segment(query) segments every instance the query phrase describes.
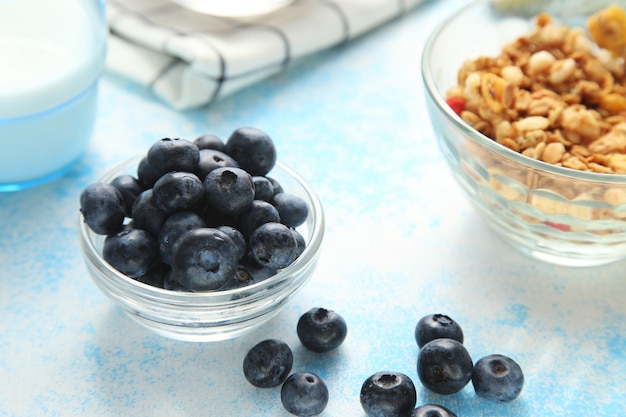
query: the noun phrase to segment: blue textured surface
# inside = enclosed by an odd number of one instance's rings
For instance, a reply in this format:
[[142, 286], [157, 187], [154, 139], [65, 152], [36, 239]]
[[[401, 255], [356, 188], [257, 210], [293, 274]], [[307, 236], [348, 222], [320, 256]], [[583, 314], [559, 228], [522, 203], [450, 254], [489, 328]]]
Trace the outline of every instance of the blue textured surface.
[[[294, 371], [309, 370], [327, 379], [331, 398], [324, 416], [364, 416], [357, 397], [363, 380], [379, 370], [394, 370], [408, 374], [418, 386], [418, 403], [439, 402], [462, 416], [626, 416], [626, 287], [624, 263], [585, 269], [571, 269], [535, 262], [503, 244], [480, 219], [452, 179], [439, 152], [426, 114], [418, 62], [426, 35], [443, 17], [466, 1], [447, 0], [424, 5], [414, 13], [348, 45], [317, 56], [282, 75], [248, 89], [208, 109], [176, 113], [128, 82], [108, 77], [102, 80], [97, 129], [86, 156], [66, 175], [45, 185], [11, 194], [0, 194], [0, 416], [287, 416], [280, 403], [279, 389], [258, 390], [245, 381], [240, 365], [247, 350], [266, 336], [284, 339], [294, 349]], [[115, 164], [143, 151], [162, 136], [195, 137], [208, 131], [224, 136], [243, 124], [268, 130], [276, 142], [280, 160], [293, 167], [317, 189], [327, 214], [327, 233], [319, 266], [312, 281], [268, 325], [242, 338], [217, 344], [179, 343], [147, 332], [112, 305], [90, 281], [79, 251], [76, 232], [79, 192]], [[417, 346], [412, 335], [419, 317], [432, 312], [448, 313], [463, 325], [468, 349], [475, 360], [490, 353], [508, 354], [519, 362], [526, 374], [526, 385], [519, 399], [505, 406], [477, 399], [470, 385], [452, 397], [433, 394], [420, 387], [416, 372]], [[337, 351], [323, 355], [308, 353], [299, 343], [294, 329], [299, 315], [317, 305], [342, 313], [349, 326], [347, 341]]]

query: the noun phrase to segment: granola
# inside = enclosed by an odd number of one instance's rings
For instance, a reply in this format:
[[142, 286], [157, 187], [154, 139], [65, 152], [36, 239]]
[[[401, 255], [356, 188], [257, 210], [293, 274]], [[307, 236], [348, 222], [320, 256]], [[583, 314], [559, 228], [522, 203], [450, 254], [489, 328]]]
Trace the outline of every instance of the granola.
[[483, 56], [465, 62], [458, 72], [457, 85], [447, 91], [447, 100], [463, 100], [464, 106], [455, 108], [463, 119], [474, 128], [502, 145], [528, 156], [548, 163], [578, 170], [606, 173], [626, 174], [626, 11], [614, 5], [597, 12], [587, 20], [587, 29], [556, 24], [548, 13], [540, 13], [535, 20], [535, 25], [531, 32], [505, 45], [498, 56]]

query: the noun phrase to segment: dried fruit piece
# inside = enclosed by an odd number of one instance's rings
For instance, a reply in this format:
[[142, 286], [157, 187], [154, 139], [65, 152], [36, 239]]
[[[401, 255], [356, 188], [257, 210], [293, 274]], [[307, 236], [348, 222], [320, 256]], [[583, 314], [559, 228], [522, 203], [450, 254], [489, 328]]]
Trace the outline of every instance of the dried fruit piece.
[[465, 102], [462, 98], [456, 97], [451, 97], [446, 100], [446, 102], [455, 113], [460, 116], [461, 114], [465, 109]]
[[609, 50], [618, 55], [623, 56], [626, 51], [626, 11], [616, 5], [612, 5], [592, 15], [588, 20], [587, 25], [588, 29], [593, 40], [601, 47]]

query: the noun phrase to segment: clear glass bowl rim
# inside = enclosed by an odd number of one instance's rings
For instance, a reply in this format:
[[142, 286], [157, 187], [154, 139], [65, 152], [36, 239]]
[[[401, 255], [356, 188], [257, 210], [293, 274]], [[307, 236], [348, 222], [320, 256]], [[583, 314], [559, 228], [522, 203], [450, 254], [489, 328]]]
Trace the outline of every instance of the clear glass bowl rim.
[[[475, 130], [459, 117], [447, 104], [445, 98], [438, 90], [432, 69], [431, 60], [435, 52], [435, 46], [442, 32], [447, 29], [468, 10], [479, 7], [488, 7], [489, 0], [476, 0], [462, 7], [436, 26], [427, 39], [422, 53], [421, 66], [422, 79], [426, 87], [426, 91], [439, 112], [463, 134], [468, 138], [479, 145], [505, 158], [510, 159], [520, 164], [539, 171], [544, 171], [552, 174], [577, 180], [591, 181], [600, 183], [621, 184], [626, 183], [626, 174], [607, 174], [592, 172], [580, 171], [551, 164], [525, 156], [504, 146]], [[476, 57], [467, 56], [471, 59]], [[508, 41], [504, 39], [503, 44]]]
[[[325, 219], [323, 209], [319, 198], [310, 185], [303, 180], [298, 174], [285, 164], [277, 161], [276, 166], [294, 179], [303, 188], [310, 206], [311, 225], [310, 238], [302, 254], [289, 266], [279, 271], [276, 275], [257, 283], [245, 287], [230, 290], [206, 292], [183, 292], [163, 289], [142, 283], [123, 274], [111, 267], [101, 256], [92, 237], [98, 237], [88, 227], [79, 213], [78, 219], [79, 239], [84, 255], [91, 264], [89, 268], [95, 268], [98, 275], [97, 279], [102, 280], [106, 279], [117, 288], [119, 292], [130, 293], [151, 302], [190, 308], [208, 306], [215, 307], [219, 306], [238, 305], [248, 302], [253, 302], [263, 299], [263, 294], [271, 294], [276, 292], [276, 286], [283, 287], [287, 286], [293, 276], [297, 276], [299, 271], [306, 268], [317, 256], [320, 250], [325, 230]], [[136, 166], [142, 157], [136, 157], [119, 164], [106, 173], [99, 181], [108, 182], [127, 169]], [[273, 287], [274, 291], [264, 292]], [[256, 297], [257, 293], [262, 296]]]

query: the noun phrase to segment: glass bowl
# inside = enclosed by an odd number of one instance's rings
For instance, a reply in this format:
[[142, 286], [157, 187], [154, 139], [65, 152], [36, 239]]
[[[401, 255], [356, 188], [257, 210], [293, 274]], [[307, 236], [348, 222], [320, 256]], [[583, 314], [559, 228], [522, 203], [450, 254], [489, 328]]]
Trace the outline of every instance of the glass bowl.
[[[325, 221], [322, 207], [318, 197], [309, 185], [290, 168], [278, 162], [269, 175], [279, 181], [285, 190], [304, 199], [310, 211], [305, 222], [297, 228], [307, 242], [304, 252], [290, 265], [266, 280], [238, 289], [209, 292], [182, 292], [162, 289], [139, 282], [115, 270], [101, 257], [105, 236], [95, 234], [80, 217], [78, 226], [80, 243], [87, 268], [92, 279], [101, 291], [132, 318], [145, 327], [166, 337], [186, 341], [218, 341], [234, 338], [250, 331], [271, 319], [311, 278], [316, 267], [324, 234]], [[135, 174], [140, 158], [124, 162], [107, 173], [100, 181], [107, 182], [122, 174]]]
[[[508, 243], [532, 257], [557, 264], [573, 266], [592, 266], [626, 259], [626, 175], [597, 173], [570, 169], [536, 160], [503, 146], [474, 129], [456, 114], [446, 103], [446, 91], [457, 84], [457, 73], [466, 59], [474, 59], [482, 55], [495, 56], [501, 51], [502, 46], [531, 31], [536, 20], [523, 9], [503, 13], [494, 9], [488, 1], [475, 1], [455, 13], [435, 29], [426, 42], [421, 61], [422, 76], [426, 91], [426, 102], [430, 118], [441, 150], [455, 178], [487, 223]], [[559, 9], [548, 10], [557, 23], [562, 20], [569, 25], [585, 22], [587, 16], [577, 16], [569, 11], [567, 16], [558, 14]]]

